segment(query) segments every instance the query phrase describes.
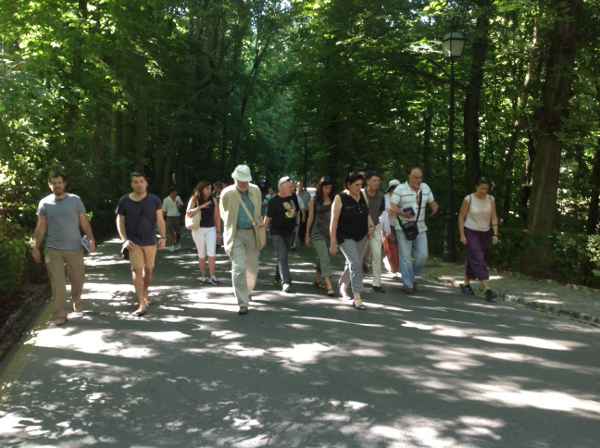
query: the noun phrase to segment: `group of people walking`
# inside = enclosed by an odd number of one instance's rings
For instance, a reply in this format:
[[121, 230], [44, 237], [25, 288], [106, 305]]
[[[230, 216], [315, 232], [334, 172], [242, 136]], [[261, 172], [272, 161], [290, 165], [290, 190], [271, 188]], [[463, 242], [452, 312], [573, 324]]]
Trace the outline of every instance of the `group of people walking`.
[[[293, 282], [289, 264], [289, 255], [297, 235], [301, 244], [314, 247], [317, 259], [313, 286], [325, 289], [328, 296], [335, 296], [330, 257], [340, 251], [345, 258], [345, 268], [338, 282], [340, 296], [351, 300], [355, 310], [366, 310], [361, 295], [365, 290], [363, 278], [368, 258], [372, 263], [372, 291], [386, 293], [381, 281], [383, 248], [390, 271], [401, 271], [404, 292], [412, 295], [417, 288], [416, 278], [421, 274], [428, 256], [427, 228], [425, 222], [427, 204], [434, 215], [439, 208], [428, 185], [424, 183], [422, 171], [417, 167], [410, 169], [406, 183], [393, 179], [384, 195], [379, 189], [381, 178], [377, 172], [351, 172], [345, 177], [342, 191], [336, 195], [334, 183], [327, 175], [318, 181], [315, 194], [312, 198], [301, 183], [298, 194], [290, 177], [282, 177], [277, 184], [278, 192], [271, 190], [264, 201], [259, 187], [251, 183], [252, 176], [248, 165], [238, 165], [232, 174], [233, 184], [225, 187], [215, 184], [215, 194], [210, 181], [204, 180], [197, 184], [184, 212], [184, 204], [173, 187], [164, 201], [147, 192], [148, 182], [143, 172], [130, 173], [132, 192], [122, 197], [117, 207], [117, 229], [122, 242], [122, 255], [130, 262], [134, 287], [138, 304], [135, 314], [141, 316], [152, 302], [147, 294], [152, 279], [156, 250], [165, 249], [167, 232], [170, 240], [169, 251], [180, 249], [182, 217], [195, 218], [199, 225], [191, 231], [196, 246], [202, 283], [220, 284], [215, 273], [216, 248], [221, 238], [224, 249], [231, 261], [232, 285], [241, 315], [246, 315], [259, 272], [259, 254], [267, 240], [259, 235], [267, 228], [278, 258], [273, 281], [285, 292], [292, 292]], [[66, 301], [65, 272], [71, 281], [74, 311], [82, 311], [81, 293], [84, 278], [83, 253], [96, 247], [93, 234], [80, 197], [66, 193], [66, 179], [63, 173], [50, 173], [48, 184], [53, 193], [40, 201], [33, 251], [34, 260], [41, 262], [40, 248], [46, 234], [45, 260], [53, 290], [56, 325], [64, 325], [68, 312]], [[496, 296], [486, 283], [489, 278], [484, 257], [488, 242], [489, 228], [493, 228], [493, 245], [498, 243], [498, 223], [493, 196], [488, 195], [489, 180], [480, 177], [474, 193], [465, 197], [458, 218], [461, 243], [465, 244], [467, 256], [462, 293], [472, 295], [471, 280], [480, 279], [488, 301]], [[80, 239], [80, 227], [85, 234], [86, 243]]]

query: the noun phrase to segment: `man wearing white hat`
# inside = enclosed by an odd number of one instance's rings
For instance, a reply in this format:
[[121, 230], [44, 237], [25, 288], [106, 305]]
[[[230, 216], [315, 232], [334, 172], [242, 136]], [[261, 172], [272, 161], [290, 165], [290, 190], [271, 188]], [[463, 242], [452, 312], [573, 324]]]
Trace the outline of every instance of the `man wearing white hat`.
[[[252, 220], [257, 223], [261, 220], [261, 213], [262, 197], [260, 189], [255, 185], [249, 183], [252, 179], [250, 168], [246, 165], [238, 165], [232, 175], [235, 183], [222, 190], [219, 206], [219, 211], [224, 223], [224, 234], [223, 239], [225, 251], [232, 261], [232, 281], [236, 298], [240, 307], [238, 314], [245, 315], [248, 311], [248, 306], [252, 291], [256, 283], [259, 267], [258, 261], [261, 248], [256, 247], [256, 240]], [[245, 211], [244, 205], [252, 217], [251, 219]]]

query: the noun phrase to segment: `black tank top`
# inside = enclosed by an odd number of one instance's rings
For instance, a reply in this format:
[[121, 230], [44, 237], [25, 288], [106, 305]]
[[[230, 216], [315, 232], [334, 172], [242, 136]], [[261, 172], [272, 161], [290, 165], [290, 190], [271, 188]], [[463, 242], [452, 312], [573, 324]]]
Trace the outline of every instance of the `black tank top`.
[[346, 239], [351, 239], [358, 242], [362, 240], [368, 233], [368, 222], [369, 210], [367, 204], [363, 195], [361, 194], [358, 202], [348, 194], [344, 193], [339, 194], [342, 203], [342, 207], [338, 223], [336, 238], [339, 245]]

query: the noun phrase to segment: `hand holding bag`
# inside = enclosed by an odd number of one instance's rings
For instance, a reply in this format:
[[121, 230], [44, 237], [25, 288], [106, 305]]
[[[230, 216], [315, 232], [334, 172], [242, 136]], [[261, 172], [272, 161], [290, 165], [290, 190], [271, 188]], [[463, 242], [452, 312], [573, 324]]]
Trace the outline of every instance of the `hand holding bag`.
[[259, 250], [266, 246], [267, 239], [266, 238], [266, 231], [263, 221], [256, 222], [243, 201], [240, 195], [236, 188], [235, 192], [236, 196], [245, 212], [250, 220], [254, 229], [256, 241], [256, 245]]
[[422, 190], [419, 195], [418, 212], [415, 221], [410, 221], [403, 224], [398, 215], [397, 217], [398, 221], [402, 229], [407, 240], [411, 241], [415, 239], [419, 235], [418, 225], [418, 221], [420, 214], [421, 208], [422, 194]]

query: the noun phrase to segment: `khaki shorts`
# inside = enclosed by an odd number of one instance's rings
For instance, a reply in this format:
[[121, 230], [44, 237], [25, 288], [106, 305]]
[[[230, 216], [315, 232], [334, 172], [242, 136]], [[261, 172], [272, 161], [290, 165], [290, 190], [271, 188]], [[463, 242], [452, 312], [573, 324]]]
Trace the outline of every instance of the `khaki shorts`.
[[157, 245], [143, 246], [133, 244], [133, 247], [129, 250], [131, 270], [145, 267], [153, 270], [155, 263], [155, 258], [157, 250]]

